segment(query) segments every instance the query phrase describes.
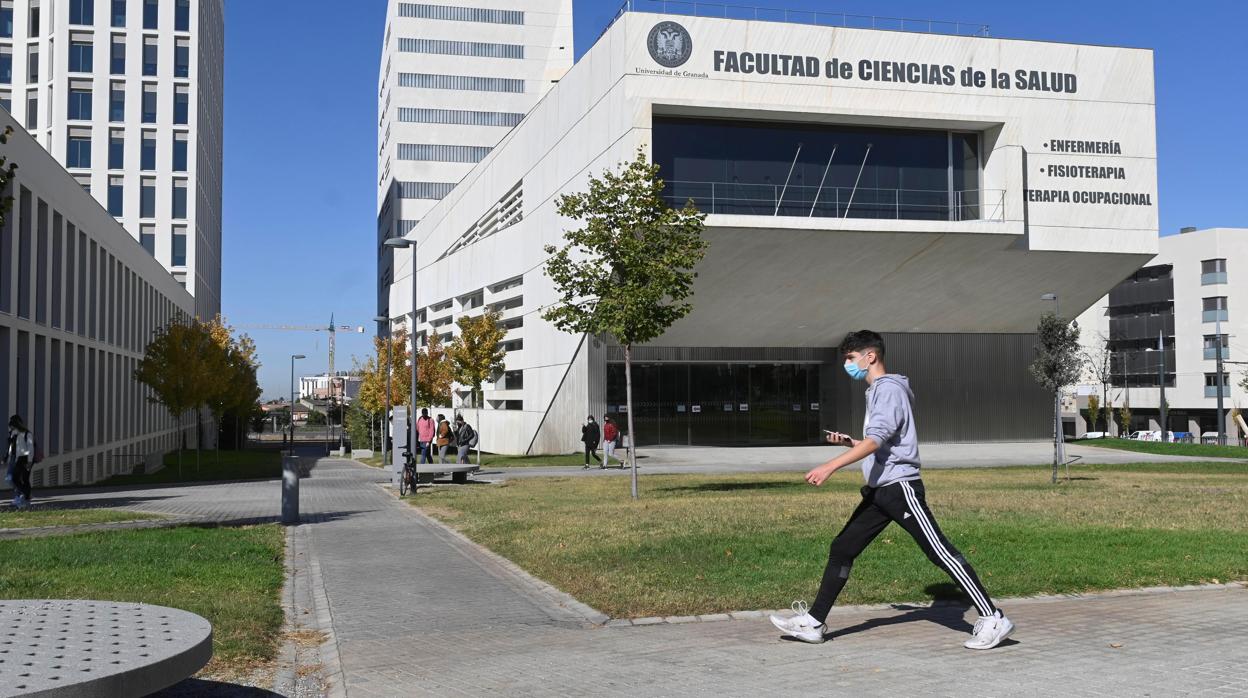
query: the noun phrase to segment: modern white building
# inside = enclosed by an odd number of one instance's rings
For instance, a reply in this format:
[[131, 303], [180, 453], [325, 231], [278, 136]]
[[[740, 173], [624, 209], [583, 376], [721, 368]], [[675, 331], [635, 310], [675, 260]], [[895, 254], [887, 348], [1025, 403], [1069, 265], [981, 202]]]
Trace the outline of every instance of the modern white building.
[[[1112, 378], [1108, 398], [1115, 408], [1130, 407], [1133, 430], [1160, 430], [1160, 380], [1164, 375], [1168, 431], [1201, 434], [1217, 431], [1217, 344], [1222, 343], [1223, 411], [1228, 414], [1233, 408], [1248, 409], [1248, 395], [1240, 384], [1248, 370], [1248, 228], [1215, 228], [1200, 230], [1190, 229], [1160, 238], [1160, 253], [1078, 317], [1084, 346], [1090, 355], [1109, 354]], [[1087, 409], [1087, 395], [1094, 394], [1103, 402], [1104, 387], [1090, 374], [1079, 390], [1079, 409]], [[1078, 426], [1076, 433], [1105, 430], [1091, 428], [1084, 414], [1077, 420], [1072, 412], [1069, 420]], [[1228, 415], [1226, 422], [1228, 442], [1234, 443], [1242, 431]], [[1117, 424], [1108, 430], [1117, 433]]]
[[0, 103], [58, 160], [196, 299], [195, 315], [208, 320], [220, 310], [223, 113], [224, 0], [0, 0]]
[[694, 201], [706, 214], [708, 253], [697, 269], [692, 313], [634, 356], [634, 396], [639, 444], [786, 444], [819, 442], [821, 428], [857, 432], [863, 420], [862, 386], [849, 383], [836, 348], [846, 332], [867, 327], [886, 334], [890, 369], [911, 376], [921, 433], [927, 441], [1046, 439], [1052, 436], [1052, 401], [1028, 374], [1038, 317], [1053, 306], [1041, 297], [1058, 290], [1064, 314], [1083, 310], [1158, 252], [1153, 57], [1150, 50], [631, 12], [625, 12], [525, 117], [405, 234], [417, 247], [417, 304], [413, 309], [411, 266], [397, 267], [387, 302], [391, 318], [414, 317], [420, 333], [449, 332], [456, 318], [496, 307], [508, 325], [506, 373], [487, 388], [479, 428], [483, 449], [509, 454], [575, 451], [586, 414], [624, 416], [622, 351], [610, 338], [567, 335], [541, 319], [541, 311], [559, 297], [543, 272], [545, 244], [559, 245], [572, 224], [556, 213], [556, 199], [644, 151], [659, 165], [672, 204]]
[[[378, 312], [384, 314], [396, 254], [381, 246], [385, 239], [407, 234], [498, 142], [570, 68], [573, 61], [572, 0], [484, 0], [467, 6], [389, 0], [379, 75], [377, 200]], [[411, 253], [398, 253], [400, 267]]]
[[[137, 464], [158, 465], [163, 454], [178, 447], [181, 440], [176, 421], [161, 406], [149, 401], [150, 390], [132, 378], [153, 330], [194, 312], [194, 300], [93, 197], [9, 115], [0, 111], [0, 129], [11, 125], [15, 130], [0, 153], [20, 168], [7, 193], [14, 201], [0, 228], [0, 415], [20, 414], [34, 433], [46, 456], [31, 473], [34, 487], [90, 483], [118, 473], [129, 473]], [[188, 414], [183, 423], [187, 443], [194, 443], [194, 416]]]
[[299, 383], [298, 394], [300, 399], [314, 399], [323, 400], [332, 397], [336, 400], [344, 400], [349, 404], [358, 394], [362, 380], [360, 376], [338, 372], [332, 378], [327, 374], [322, 374], [299, 377]]

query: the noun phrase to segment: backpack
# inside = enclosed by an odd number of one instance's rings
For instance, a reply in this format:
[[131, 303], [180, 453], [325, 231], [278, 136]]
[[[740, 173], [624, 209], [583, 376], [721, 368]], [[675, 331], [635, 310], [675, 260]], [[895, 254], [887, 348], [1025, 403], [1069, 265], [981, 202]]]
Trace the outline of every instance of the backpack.
[[468, 432], [466, 445], [471, 448], [476, 447], [478, 440], [478, 436], [474, 429], [469, 425], [465, 423], [464, 429]]

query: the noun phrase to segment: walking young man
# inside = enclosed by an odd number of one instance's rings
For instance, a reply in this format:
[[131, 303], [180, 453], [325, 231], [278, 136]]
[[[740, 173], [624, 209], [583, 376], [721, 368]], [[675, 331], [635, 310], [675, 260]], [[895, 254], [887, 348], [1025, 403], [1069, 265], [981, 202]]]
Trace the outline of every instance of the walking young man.
[[826, 617], [847, 581], [855, 558], [893, 521], [913, 537], [930, 560], [948, 574], [969, 596], [980, 615], [970, 639], [963, 644], [969, 649], [992, 649], [1008, 637], [1015, 627], [993, 603], [970, 564], [943, 535], [925, 501], [925, 489], [921, 479], [917, 433], [912, 406], [913, 396], [906, 377], [887, 373], [884, 365], [885, 347], [881, 335], [865, 330], [848, 334], [840, 348], [845, 358], [844, 370], [855, 380], [866, 380], [870, 387], [866, 392], [867, 412], [863, 439], [857, 440], [843, 434], [828, 432], [827, 442], [850, 447], [848, 451], [805, 474], [806, 481], [817, 487], [839, 469], [861, 460], [866, 484], [861, 490], [862, 498], [846, 525], [831, 544], [828, 561], [815, 602], [807, 611], [804, 601], [794, 603], [795, 615], [789, 618], [771, 617], [773, 625], [802, 642], [817, 643], [825, 641]]

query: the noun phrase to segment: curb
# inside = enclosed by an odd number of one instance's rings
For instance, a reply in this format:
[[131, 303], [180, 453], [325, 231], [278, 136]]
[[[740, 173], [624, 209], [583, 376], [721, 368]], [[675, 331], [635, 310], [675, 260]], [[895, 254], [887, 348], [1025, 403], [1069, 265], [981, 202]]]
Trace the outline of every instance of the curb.
[[[1231, 582], [1225, 583], [1169, 587], [1165, 586], [1110, 590], [1101, 592], [1041, 595], [1000, 599], [1001, 604], [1020, 605], [1038, 604], [1074, 600], [1145, 596], [1205, 591], [1224, 591], [1248, 589], [1248, 582]], [[723, 613], [689, 616], [650, 617], [611, 619], [602, 624], [607, 628], [626, 627], [638, 627], [695, 623], [718, 622], [733, 620], [761, 620], [772, 614], [789, 613], [791, 609], [772, 609], [768, 610], [735, 611]], [[832, 614], [842, 613], [846, 614], [858, 612], [895, 610], [898, 605], [917, 608], [965, 607], [965, 602], [947, 600], [938, 600], [927, 602], [910, 602], [895, 604], [870, 604], [834, 606]]]

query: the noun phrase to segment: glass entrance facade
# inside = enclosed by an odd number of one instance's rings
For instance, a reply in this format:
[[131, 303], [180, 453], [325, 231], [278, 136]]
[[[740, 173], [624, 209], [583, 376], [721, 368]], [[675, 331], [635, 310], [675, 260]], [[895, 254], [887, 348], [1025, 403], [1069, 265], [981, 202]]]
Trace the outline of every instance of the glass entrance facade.
[[[820, 404], [820, 364], [768, 363], [651, 363], [632, 366], [634, 420], [639, 436], [638, 445], [782, 445], [819, 443], [821, 409], [831, 408]], [[627, 433], [625, 374], [623, 363], [608, 363], [607, 410]]]
[[653, 120], [653, 157], [665, 182], [664, 195], [672, 206], [682, 206], [691, 198], [703, 212], [726, 214], [936, 220], [974, 220], [994, 214], [997, 193], [980, 191], [980, 134], [940, 130], [853, 127], [821, 124], [781, 123], [659, 116]]

